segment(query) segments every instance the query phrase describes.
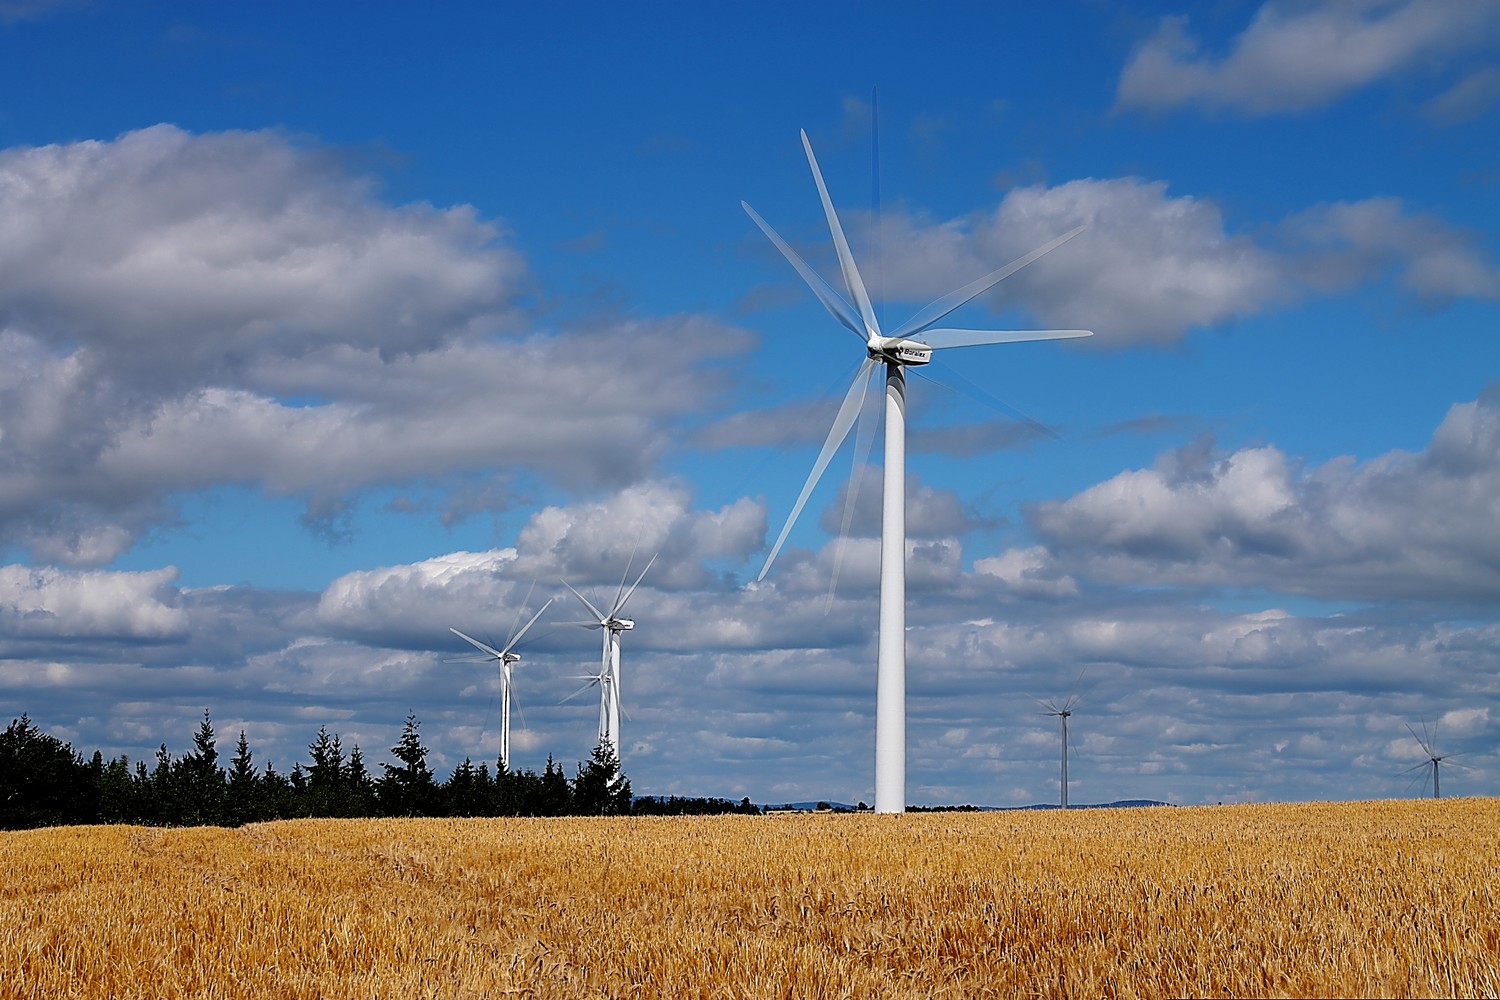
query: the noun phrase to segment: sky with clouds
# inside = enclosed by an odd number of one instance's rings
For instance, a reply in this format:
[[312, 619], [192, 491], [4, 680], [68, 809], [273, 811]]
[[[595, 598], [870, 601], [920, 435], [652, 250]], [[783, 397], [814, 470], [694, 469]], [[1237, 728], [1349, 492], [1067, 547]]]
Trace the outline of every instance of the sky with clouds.
[[598, 634], [565, 624], [581, 611], [561, 580], [605, 601], [655, 553], [623, 643], [623, 763], [638, 793], [872, 802], [880, 456], [836, 458], [768, 577], [754, 582], [862, 356], [739, 206], [745, 199], [832, 282], [838, 268], [797, 132], [806, 129], [886, 325], [1073, 228], [1086, 231], [953, 315], [955, 326], [1090, 328], [1092, 340], [956, 349], [910, 378], [908, 490], [908, 798], [914, 803], [1026, 804], [1057, 799], [1059, 732], [1038, 701], [1079, 696], [1070, 728], [1071, 802], [1148, 798], [1181, 803], [1393, 797], [1423, 793], [1415, 727], [1455, 754], [1449, 794], [1500, 794], [1500, 148], [1500, 5], [1439, 0], [1258, 0], [918, 6], [901, 4], [320, 6], [0, 1], [0, 722], [24, 713], [79, 749], [148, 759], [161, 741], [182, 752], [207, 707], [227, 750], [243, 729], [259, 764], [290, 770], [324, 724], [379, 763], [414, 711], [438, 772], [498, 753], [497, 671], [469, 663], [449, 627], [500, 641], [549, 597], [557, 600], [521, 648], [512, 757], [521, 768], [586, 759], [597, 734], [593, 692], [564, 701], [597, 666]]

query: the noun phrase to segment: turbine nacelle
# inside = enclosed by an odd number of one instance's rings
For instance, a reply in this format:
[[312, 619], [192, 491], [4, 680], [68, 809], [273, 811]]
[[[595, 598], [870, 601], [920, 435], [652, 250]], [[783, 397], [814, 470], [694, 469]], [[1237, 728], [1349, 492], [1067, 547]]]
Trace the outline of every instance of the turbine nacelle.
[[923, 342], [901, 338], [872, 335], [866, 340], [869, 357], [882, 362], [911, 366], [928, 364], [932, 358], [933, 347]]

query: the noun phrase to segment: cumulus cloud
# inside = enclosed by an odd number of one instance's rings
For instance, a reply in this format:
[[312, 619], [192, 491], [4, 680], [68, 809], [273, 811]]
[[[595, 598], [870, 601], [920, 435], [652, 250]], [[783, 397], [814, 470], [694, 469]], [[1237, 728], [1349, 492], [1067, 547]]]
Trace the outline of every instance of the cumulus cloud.
[[525, 266], [495, 225], [479, 220], [469, 206], [443, 210], [420, 204], [394, 209], [378, 202], [369, 181], [346, 175], [333, 158], [271, 131], [194, 135], [163, 124], [105, 142], [100, 140], [0, 152], [0, 315], [8, 327], [29, 332], [54, 344], [77, 343], [102, 353], [110, 366], [159, 379], [197, 381], [205, 373], [223, 375], [265, 352], [298, 356], [322, 344], [352, 342], [397, 352], [429, 348], [463, 330], [481, 330], [495, 323], [525, 277]]
[[1152, 468], [1127, 471], [1070, 498], [1038, 504], [1029, 516], [1051, 551], [1070, 570], [1117, 583], [1253, 586], [1330, 598], [1493, 601], [1500, 592], [1500, 547], [1493, 530], [1494, 498], [1500, 488], [1500, 396], [1493, 388], [1474, 402], [1454, 405], [1422, 453], [1392, 452], [1364, 462], [1344, 458], [1306, 469], [1269, 444], [1218, 456], [1199, 446], [1165, 456]]
[[1070, 576], [1057, 570], [1047, 550], [1041, 546], [1007, 550], [1001, 555], [974, 560], [975, 572], [992, 576], [1003, 582], [1009, 592], [1024, 596], [1047, 597], [1073, 597], [1079, 592], [1077, 582]]
[[316, 633], [394, 647], [428, 648], [449, 629], [474, 620], [505, 633], [553, 596], [571, 606], [574, 599], [559, 582], [564, 579], [585, 593], [595, 586], [613, 593], [624, 576], [633, 583], [654, 555], [658, 556], [634, 604], [664, 589], [709, 586], [720, 576], [713, 567], [725, 560], [737, 563], [762, 546], [766, 528], [763, 508], [745, 498], [716, 510], [693, 510], [688, 492], [680, 485], [650, 480], [594, 502], [541, 508], [519, 531], [516, 547], [479, 552], [454, 552], [419, 562], [351, 572], [331, 582], [302, 623]]
[[1082, 234], [1000, 283], [985, 299], [994, 311], [1019, 310], [1047, 327], [1094, 329], [1091, 346], [1174, 343], [1192, 329], [1226, 324], [1317, 294], [1330, 294], [1393, 276], [1399, 286], [1427, 304], [1441, 305], [1461, 297], [1494, 298], [1500, 291], [1500, 270], [1483, 250], [1478, 236], [1390, 197], [1312, 206], [1253, 236], [1233, 232], [1216, 203], [1188, 195], [1171, 195], [1163, 182], [1123, 178], [1076, 180], [1053, 187], [1032, 186], [1012, 190], [993, 211], [941, 222], [895, 212], [882, 216], [883, 245], [887, 248], [887, 295], [926, 302], [1082, 223], [1089, 226]]
[[1164, 18], [1157, 31], [1136, 50], [1120, 75], [1116, 103], [1123, 108], [1166, 109], [1185, 105], [1257, 115], [1302, 111], [1330, 104], [1359, 89], [1492, 44], [1500, 29], [1500, 11], [1486, 3], [1453, 3], [1446, 0], [1324, 0], [1300, 3], [1272, 0], [1258, 8], [1251, 23], [1222, 56], [1205, 53], [1203, 43], [1189, 31], [1187, 17]]
[[52, 567], [0, 566], [0, 635], [17, 638], [168, 640], [185, 636], [187, 618], [174, 585], [178, 573], [171, 567], [145, 572], [75, 572]]
[[[500, 482], [531, 475], [575, 488], [617, 487], [648, 474], [670, 441], [670, 427], [684, 411], [698, 412], [724, 383], [718, 361], [744, 347], [746, 339], [698, 317], [634, 320], [554, 333], [520, 333], [516, 300], [531, 281], [500, 224], [479, 219], [471, 208], [386, 205], [369, 179], [349, 174], [333, 155], [276, 132], [194, 134], [162, 125], [102, 141], [0, 151], [0, 531], [38, 558], [79, 565], [104, 564], [128, 549], [144, 529], [172, 518], [172, 496], [228, 483], [307, 499], [309, 524], [330, 523], [364, 487], [498, 473]], [[620, 361], [624, 347], [656, 356], [650, 393]], [[471, 491], [454, 510], [474, 508]], [[490, 490], [486, 504], [507, 502]]]
[[1290, 245], [1303, 250], [1300, 278], [1310, 284], [1337, 289], [1393, 271], [1399, 284], [1426, 302], [1440, 305], [1461, 297], [1494, 299], [1500, 296], [1500, 270], [1480, 250], [1478, 234], [1466, 232], [1428, 214], [1409, 211], [1399, 198], [1376, 198], [1358, 202], [1320, 205], [1287, 219], [1279, 229]]
[[884, 272], [892, 278], [889, 294], [924, 302], [1027, 252], [1082, 223], [1090, 226], [1084, 233], [998, 285], [988, 301], [997, 308], [1021, 307], [1046, 326], [1094, 329], [1100, 343], [1172, 342], [1193, 326], [1214, 325], [1256, 312], [1290, 294], [1278, 258], [1246, 237], [1228, 234], [1221, 211], [1211, 202], [1187, 196], [1170, 196], [1164, 183], [1125, 178], [1110, 180], [1077, 180], [1054, 187], [1028, 187], [1012, 190], [994, 211], [942, 224], [888, 212], [883, 221], [883, 245], [891, 249]]
[[573, 585], [617, 585], [632, 560], [637, 574], [654, 553], [660, 556], [651, 576], [652, 585], [671, 587], [701, 585], [711, 576], [709, 566], [719, 560], [741, 561], [763, 545], [766, 525], [764, 508], [745, 497], [716, 511], [691, 510], [688, 490], [679, 484], [648, 480], [601, 500], [565, 506], [548, 506], [536, 512], [517, 535], [517, 573], [540, 578], [568, 577]]

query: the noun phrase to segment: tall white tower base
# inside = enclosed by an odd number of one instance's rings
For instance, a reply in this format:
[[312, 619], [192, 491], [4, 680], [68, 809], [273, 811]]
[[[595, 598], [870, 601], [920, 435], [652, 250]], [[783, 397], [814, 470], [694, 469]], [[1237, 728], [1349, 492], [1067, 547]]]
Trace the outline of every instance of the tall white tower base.
[[904, 813], [906, 807], [905, 782], [905, 496], [904, 480], [905, 452], [905, 383], [903, 366], [893, 362], [886, 365], [884, 483], [878, 652], [875, 770], [875, 811], [881, 813]]

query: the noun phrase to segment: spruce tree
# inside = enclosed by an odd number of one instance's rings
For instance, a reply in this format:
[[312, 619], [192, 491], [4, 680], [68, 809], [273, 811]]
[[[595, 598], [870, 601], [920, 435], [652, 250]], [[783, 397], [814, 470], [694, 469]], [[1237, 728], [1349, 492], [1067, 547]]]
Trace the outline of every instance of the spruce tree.
[[175, 780], [174, 796], [176, 804], [176, 814], [171, 821], [191, 825], [219, 824], [223, 821], [225, 790], [225, 772], [218, 765], [218, 753], [209, 711], [205, 709], [201, 723], [193, 739], [194, 749], [176, 762], [171, 771]]
[[628, 815], [631, 810], [631, 792], [629, 780], [621, 774], [619, 761], [611, 744], [604, 740], [595, 748], [589, 762], [578, 765], [573, 786], [573, 811], [580, 815]]
[[240, 729], [235, 754], [231, 759], [229, 771], [225, 813], [225, 820], [233, 826], [269, 818], [260, 799], [259, 781], [253, 765], [253, 755], [249, 747], [245, 731]]
[[389, 815], [406, 816], [430, 815], [435, 804], [437, 787], [432, 773], [425, 760], [429, 750], [420, 742], [419, 724], [413, 712], [407, 718], [400, 741], [389, 751], [400, 761], [400, 765], [382, 764], [385, 773], [377, 784], [382, 809]]
[[88, 767], [73, 751], [71, 745], [39, 730], [24, 713], [0, 735], [0, 828], [19, 829], [86, 821]]

